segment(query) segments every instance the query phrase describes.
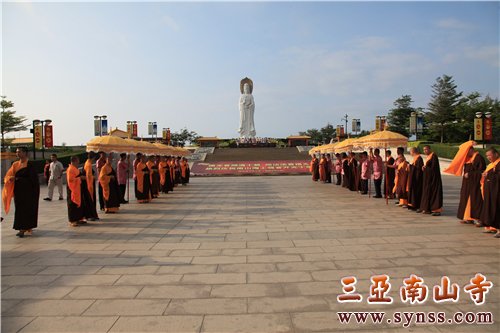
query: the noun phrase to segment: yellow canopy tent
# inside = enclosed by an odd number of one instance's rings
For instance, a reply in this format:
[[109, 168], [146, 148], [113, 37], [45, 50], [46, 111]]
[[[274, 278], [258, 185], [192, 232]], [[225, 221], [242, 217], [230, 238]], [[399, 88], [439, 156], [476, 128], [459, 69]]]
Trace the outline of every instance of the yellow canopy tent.
[[129, 143], [120, 137], [112, 136], [106, 135], [108, 136], [103, 136], [95, 137], [89, 141], [86, 145], [86, 151], [89, 152], [91, 151], [96, 152], [102, 151], [106, 153], [128, 153], [132, 152]]
[[346, 152], [355, 150], [359, 150], [359, 143], [358, 139], [353, 138], [349, 138], [342, 141], [335, 146], [335, 152], [338, 153]]
[[313, 147], [313, 148], [309, 150], [308, 154], [310, 155], [314, 154], [319, 153], [322, 146], [320, 145], [321, 146]]
[[320, 148], [320, 153], [334, 153], [335, 151], [335, 147], [340, 143], [338, 142], [334, 142], [336, 143], [332, 143], [318, 147]]
[[380, 131], [370, 135], [363, 137], [359, 138], [359, 143], [364, 149], [375, 148], [381, 148], [386, 149], [390, 147], [399, 147], [401, 146], [406, 147], [408, 142], [408, 138], [401, 134], [392, 131], [384, 130], [385, 131]]

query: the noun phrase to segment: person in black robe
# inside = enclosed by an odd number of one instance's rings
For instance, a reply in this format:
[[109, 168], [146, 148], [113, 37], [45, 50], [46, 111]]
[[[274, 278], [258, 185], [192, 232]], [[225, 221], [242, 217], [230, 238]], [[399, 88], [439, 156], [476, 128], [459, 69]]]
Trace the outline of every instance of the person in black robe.
[[[482, 174], [486, 167], [486, 162], [482, 156], [472, 148], [470, 148], [467, 155], [469, 160], [464, 164], [464, 168], [460, 195], [460, 199], [457, 216], [463, 224], [475, 224], [474, 220], [478, 221], [480, 218], [483, 202], [481, 191], [481, 182]], [[480, 225], [480, 221], [476, 223]], [[470, 206], [467, 207], [469, 202]]]
[[437, 156], [427, 144], [424, 148], [424, 152], [427, 157], [422, 168], [423, 170], [423, 182], [421, 203], [420, 208], [417, 212], [422, 212], [425, 214], [431, 214], [434, 216], [440, 216], [442, 211], [443, 201], [443, 192], [441, 175], [439, 161]]
[[178, 156], [175, 161], [175, 184], [177, 185], [181, 184], [181, 175], [180, 162], [181, 158], [182, 157]]
[[409, 165], [408, 188], [408, 209], [412, 210], [416, 210], [420, 209], [421, 199], [422, 195], [423, 177], [423, 169], [422, 171], [423, 164], [423, 160], [419, 153], [418, 148], [411, 148], [410, 153], [413, 158], [413, 162]]
[[498, 151], [494, 148], [490, 148], [486, 154], [488, 161], [490, 162], [482, 176], [483, 177], [481, 181], [483, 194], [483, 203], [480, 218], [482, 223], [488, 227], [487, 232], [495, 233], [495, 238], [500, 238], [500, 157]]
[[358, 191], [359, 187], [359, 178], [360, 180], [358, 169], [358, 162], [356, 159], [356, 154], [352, 152], [350, 154], [349, 167], [349, 171], [348, 169], [349, 175], [349, 190], [352, 191]]
[[342, 153], [342, 168], [343, 174], [342, 183], [342, 187], [347, 188], [349, 188], [350, 178], [349, 166], [349, 162], [348, 157], [346, 153]]
[[[146, 203], [151, 201], [150, 186], [151, 188], [149, 168], [146, 163], [147, 159], [145, 155], [141, 155], [141, 160], [136, 164], [136, 168], [135, 173], [136, 173], [135, 192], [135, 197], [139, 203]], [[140, 190], [142, 186], [142, 191]]]
[[151, 188], [151, 192], [152, 198], [156, 198], [159, 196], [160, 188], [160, 182], [159, 169], [156, 160], [155, 156], [150, 156], [149, 158], [148, 165], [149, 169], [150, 167]]
[[14, 162], [11, 167], [7, 172], [4, 181], [5, 184], [2, 193], [2, 199], [6, 215], [9, 211], [12, 198], [14, 199], [15, 208], [13, 228], [19, 232], [15, 235], [23, 239], [25, 234], [32, 235], [32, 229], [37, 228], [40, 187], [38, 175], [32, 162], [28, 160], [28, 151], [26, 147], [21, 147], [17, 149], [16, 154], [19, 160]]
[[395, 179], [395, 168], [390, 167], [393, 166], [395, 162], [395, 159], [391, 156], [391, 152], [390, 150], [386, 150], [386, 175], [384, 185], [385, 197], [389, 197], [387, 198], [392, 199], [394, 198], [393, 191]]
[[173, 181], [171, 175], [171, 158], [172, 157], [168, 156], [166, 158], [166, 166], [165, 170], [166, 174], [165, 182], [166, 192], [173, 191], [174, 186], [173, 185]]
[[325, 167], [326, 179], [326, 183], [332, 183], [332, 161], [331, 156], [330, 154], [326, 154], [326, 162]]

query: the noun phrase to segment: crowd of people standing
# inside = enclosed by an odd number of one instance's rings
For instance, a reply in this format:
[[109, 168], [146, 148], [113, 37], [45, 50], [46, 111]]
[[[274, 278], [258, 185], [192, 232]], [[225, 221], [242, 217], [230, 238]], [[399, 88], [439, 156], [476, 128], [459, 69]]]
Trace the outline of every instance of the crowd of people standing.
[[[99, 209], [106, 214], [113, 214], [118, 212], [121, 205], [129, 203], [125, 198], [129, 176], [130, 165], [127, 154], [122, 153], [118, 162], [113, 164], [113, 154], [89, 152], [85, 162], [81, 168], [78, 156], [72, 156], [66, 171], [68, 222], [70, 226], [75, 227], [88, 221], [95, 221], [100, 219], [97, 210], [97, 202], [99, 202]], [[15, 204], [14, 223], [13, 228], [18, 231], [17, 236], [22, 238], [26, 235], [31, 235], [33, 230], [38, 224], [38, 213], [40, 189], [38, 174], [33, 164], [28, 159], [27, 148], [21, 147], [15, 151], [19, 160], [14, 162], [5, 176], [2, 197], [5, 213], [9, 213], [12, 198]], [[149, 156], [138, 153], [133, 164], [133, 177], [135, 185], [135, 197], [139, 203], [147, 203], [163, 194], [173, 191], [178, 185], [186, 186], [189, 182], [190, 169], [187, 159], [182, 157], [153, 155]], [[48, 196], [43, 200], [52, 201], [53, 192], [56, 185], [59, 190], [59, 200], [63, 200], [62, 182], [64, 170], [62, 163], [57, 160], [57, 155], [53, 154], [49, 166], [44, 168], [44, 175], [47, 179], [48, 187]]]
[[[394, 159], [390, 150], [385, 150], [386, 162], [381, 158], [379, 149], [372, 149], [358, 153], [351, 152], [336, 153], [334, 161], [331, 154], [311, 155], [310, 170], [314, 182], [332, 183], [332, 176], [335, 175], [335, 184], [349, 190], [365, 195], [371, 192], [371, 180], [373, 180], [375, 193], [374, 198], [396, 199], [395, 204], [403, 208], [420, 213], [440, 216], [443, 210], [443, 189], [439, 159], [436, 153], [432, 151], [430, 146], [426, 144], [423, 148], [424, 158], [418, 148], [410, 148], [411, 162], [406, 159], [405, 154], [406, 149], [402, 147], [397, 148], [397, 155]], [[488, 166], [481, 155], [474, 148], [474, 142], [470, 141], [460, 146], [459, 151], [450, 166], [443, 171], [463, 177], [459, 206], [457, 216], [463, 224], [470, 224], [485, 228], [485, 233], [494, 233], [496, 238], [500, 238], [500, 160], [498, 152], [495, 148], [491, 148], [485, 153], [489, 162]]]

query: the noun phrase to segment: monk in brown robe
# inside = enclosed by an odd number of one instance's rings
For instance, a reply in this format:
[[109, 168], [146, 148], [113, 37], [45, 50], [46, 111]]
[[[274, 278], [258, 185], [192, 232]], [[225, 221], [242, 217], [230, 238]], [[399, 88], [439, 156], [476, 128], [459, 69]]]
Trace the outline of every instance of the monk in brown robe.
[[168, 164], [166, 160], [166, 156], [162, 156], [158, 165], [158, 169], [160, 177], [160, 184], [161, 192], [165, 194], [167, 194], [169, 190], [167, 183], [167, 177], [171, 177], [166, 173], [169, 173], [169, 168]]
[[322, 154], [319, 163], [319, 178], [321, 182], [326, 182], [326, 158], [324, 154]]
[[358, 191], [359, 187], [359, 183], [360, 175], [358, 171], [358, 162], [356, 158], [356, 154], [352, 152], [351, 151], [348, 164], [349, 166], [348, 170], [349, 174], [349, 190], [354, 191]]
[[151, 201], [150, 180], [150, 175], [148, 166], [146, 164], [146, 156], [141, 154], [141, 158], [136, 165], [135, 173], [136, 175], [136, 179], [135, 194], [136, 198], [139, 203], [147, 203]]
[[477, 223], [478, 226], [482, 226], [479, 221], [483, 202], [481, 192], [481, 180], [482, 174], [486, 167], [485, 159], [474, 149], [475, 141], [468, 141], [461, 145], [458, 151], [448, 168], [445, 169], [444, 172], [459, 176], [463, 174], [459, 205], [457, 215], [463, 224], [472, 224]]
[[158, 169], [156, 165], [155, 164], [155, 157], [153, 156], [149, 156], [148, 162], [145, 164], [147, 165], [149, 169], [151, 188], [151, 194], [152, 198], [157, 198], [159, 194], [159, 178]]
[[390, 166], [394, 166], [395, 160], [391, 155], [391, 151], [386, 149], [385, 153], [386, 159], [386, 174], [384, 186], [385, 196], [391, 199], [394, 198], [392, 191], [394, 187], [395, 173], [395, 168]]
[[426, 159], [422, 168], [423, 172], [423, 183], [421, 205], [420, 209], [416, 211], [426, 214], [431, 214], [434, 216], [440, 216], [442, 211], [443, 201], [443, 192], [439, 161], [437, 156], [427, 144], [424, 148], [424, 154], [427, 155]]
[[408, 164], [404, 156], [405, 155], [398, 155], [398, 164], [396, 169], [395, 184], [392, 192], [398, 196], [399, 202], [399, 206], [405, 208], [409, 207], [408, 206], [407, 184], [408, 178]]
[[408, 208], [412, 210], [416, 210], [420, 209], [421, 199], [422, 195], [423, 175], [423, 160], [419, 152], [418, 148], [410, 148], [410, 153], [413, 158], [412, 162], [409, 166], [409, 171], [407, 187], [408, 197]]
[[81, 179], [81, 188], [82, 206], [84, 215], [88, 221], [92, 221], [99, 220], [98, 214], [96, 208], [96, 193], [95, 178], [93, 166], [93, 161], [95, 157], [95, 153], [89, 151], [88, 157], [81, 171], [82, 176]]
[[182, 158], [180, 162], [181, 180], [181, 182], [182, 186], [186, 186], [188, 182], [188, 171], [189, 167], [187, 159], [183, 158]]
[[175, 156], [171, 156], [170, 159], [170, 169], [171, 187], [170, 191], [174, 191], [175, 185], [176, 187], [175, 178]]
[[481, 187], [483, 199], [483, 204], [480, 219], [481, 221], [488, 229], [484, 232], [495, 233], [495, 238], [500, 238], [500, 157], [498, 151], [494, 148], [490, 148], [486, 154], [489, 163], [482, 175], [481, 183]]
[[82, 187], [81, 185], [83, 176], [78, 168], [79, 160], [77, 156], [73, 156], [69, 165], [66, 171], [67, 189], [67, 199], [68, 215], [68, 219], [70, 226], [74, 227], [78, 226], [78, 223], [86, 223], [85, 216], [82, 204]]
[[349, 188], [350, 179], [349, 166], [349, 160], [347, 155], [344, 151], [341, 156], [342, 160], [342, 187], [347, 188]]
[[103, 190], [104, 208], [106, 214], [115, 213], [119, 211], [120, 203], [120, 192], [117, 180], [117, 176], [115, 171], [112, 167], [112, 157], [110, 153], [106, 160], [105, 165], [101, 169], [99, 176], [99, 182]]
[[312, 180], [314, 181], [318, 181], [319, 177], [319, 162], [316, 156], [314, 155], [312, 155], [312, 159], [310, 163], [310, 171], [312, 176]]
[[6, 216], [9, 212], [12, 199], [14, 199], [15, 207], [14, 220], [13, 229], [18, 230], [16, 236], [23, 238], [25, 234], [32, 235], [32, 229], [37, 228], [39, 197], [40, 191], [39, 178], [34, 166], [28, 159], [27, 153], [28, 151], [26, 147], [21, 147], [17, 149], [16, 154], [19, 160], [14, 162], [6, 174], [4, 180], [4, 187], [2, 191], [2, 200]]

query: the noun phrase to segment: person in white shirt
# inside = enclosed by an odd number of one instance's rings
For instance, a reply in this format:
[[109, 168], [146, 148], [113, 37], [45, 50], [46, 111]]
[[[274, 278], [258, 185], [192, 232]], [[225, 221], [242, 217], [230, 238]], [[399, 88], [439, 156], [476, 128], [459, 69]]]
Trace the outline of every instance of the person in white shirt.
[[59, 195], [59, 200], [64, 200], [63, 195], [63, 188], [62, 179], [64, 168], [61, 162], [57, 161], [57, 155], [52, 153], [51, 157], [51, 161], [49, 169], [50, 169], [50, 175], [48, 187], [48, 196], [43, 200], [47, 201], [51, 201], [53, 196], [54, 188], [57, 184]]

